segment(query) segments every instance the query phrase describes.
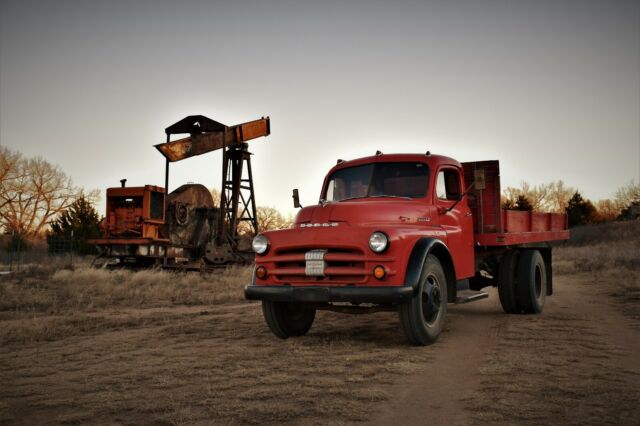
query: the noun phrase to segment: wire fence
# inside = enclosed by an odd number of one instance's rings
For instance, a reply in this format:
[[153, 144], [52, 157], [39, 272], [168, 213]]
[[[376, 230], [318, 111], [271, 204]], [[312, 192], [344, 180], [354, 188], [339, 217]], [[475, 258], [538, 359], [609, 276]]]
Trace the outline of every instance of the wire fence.
[[73, 235], [57, 236], [49, 236], [46, 240], [41, 238], [35, 239], [30, 239], [16, 238], [10, 235], [4, 235], [0, 240], [0, 271], [19, 271], [31, 266], [52, 262], [68, 264], [72, 266], [78, 257], [74, 252], [74, 247], [78, 247]]

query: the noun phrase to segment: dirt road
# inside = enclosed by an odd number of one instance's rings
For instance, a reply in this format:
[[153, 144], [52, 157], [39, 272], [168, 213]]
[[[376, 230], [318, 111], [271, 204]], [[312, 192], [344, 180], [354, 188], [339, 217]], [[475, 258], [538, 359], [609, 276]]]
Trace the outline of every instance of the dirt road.
[[52, 337], [10, 340], [0, 348], [0, 423], [170, 423], [259, 424], [280, 423], [309, 424], [367, 422], [374, 424], [478, 424], [486, 422], [512, 424], [638, 424], [640, 417], [640, 329], [636, 321], [623, 316], [612, 298], [594, 289], [588, 276], [560, 276], [556, 282], [556, 295], [548, 299], [543, 316], [508, 316], [502, 313], [495, 292], [485, 301], [450, 307], [448, 325], [439, 342], [427, 348], [409, 347], [401, 334], [396, 314], [382, 313], [363, 317], [321, 313], [308, 337], [278, 341], [267, 332], [257, 304], [102, 310], [58, 318], [5, 318], [1, 325], [15, 329], [17, 321], [27, 334], [37, 327], [51, 327], [32, 335]]
[[395, 385], [391, 393], [397, 396], [379, 408], [372, 424], [424, 424], [426, 418], [430, 424], [473, 424], [488, 421], [492, 423], [571, 424], [640, 424], [640, 333], [636, 324], [624, 317], [602, 290], [594, 292], [593, 285], [585, 286], [584, 277], [563, 277], [557, 281], [555, 295], [547, 300], [544, 314], [540, 316], [511, 316], [501, 314], [496, 292], [487, 300], [468, 305], [451, 306], [447, 332], [440, 342], [433, 361], [423, 372]]

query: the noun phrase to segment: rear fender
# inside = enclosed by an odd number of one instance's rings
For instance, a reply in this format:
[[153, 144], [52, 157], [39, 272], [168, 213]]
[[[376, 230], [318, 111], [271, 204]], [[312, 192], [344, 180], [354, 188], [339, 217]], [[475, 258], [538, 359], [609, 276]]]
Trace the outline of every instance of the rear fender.
[[454, 302], [456, 299], [456, 275], [451, 255], [447, 246], [441, 240], [434, 238], [421, 238], [415, 244], [408, 261], [405, 285], [409, 285], [413, 288], [414, 294], [417, 294], [423, 267], [428, 255], [432, 254], [438, 258], [444, 270], [447, 280], [447, 286], [448, 302]]

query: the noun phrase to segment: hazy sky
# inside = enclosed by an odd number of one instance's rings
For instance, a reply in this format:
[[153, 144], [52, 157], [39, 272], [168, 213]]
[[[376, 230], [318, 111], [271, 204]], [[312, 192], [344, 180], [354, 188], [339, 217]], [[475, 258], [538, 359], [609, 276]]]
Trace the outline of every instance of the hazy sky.
[[[126, 176], [129, 185], [164, 184], [164, 159], [151, 145], [164, 141], [164, 128], [187, 115], [201, 114], [229, 125], [269, 115], [272, 121], [272, 136], [251, 142], [257, 202], [291, 212], [291, 188], [299, 187], [303, 203], [316, 203], [324, 174], [339, 158], [350, 159], [382, 152], [433, 152], [452, 156], [462, 161], [500, 159], [503, 185], [518, 185], [522, 179], [536, 184], [560, 178], [594, 200], [611, 196], [618, 187], [640, 176], [640, 1], [584, 1], [354, 1], [171, 1], [0, 1], [0, 143], [30, 156], [39, 155], [62, 166], [79, 186], [104, 189]], [[221, 153], [213, 153], [172, 165], [171, 189], [189, 181], [220, 187]]]

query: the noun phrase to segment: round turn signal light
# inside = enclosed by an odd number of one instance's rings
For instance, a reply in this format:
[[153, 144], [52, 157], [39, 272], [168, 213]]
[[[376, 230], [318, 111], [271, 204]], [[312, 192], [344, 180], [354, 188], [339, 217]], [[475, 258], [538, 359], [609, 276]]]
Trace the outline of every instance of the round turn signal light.
[[384, 267], [380, 265], [373, 267], [373, 275], [376, 279], [381, 280], [386, 276], [386, 271]]
[[257, 267], [255, 273], [257, 278], [261, 279], [265, 279], [266, 278], [268, 274], [266, 268], [262, 266], [258, 266], [260, 267]]

